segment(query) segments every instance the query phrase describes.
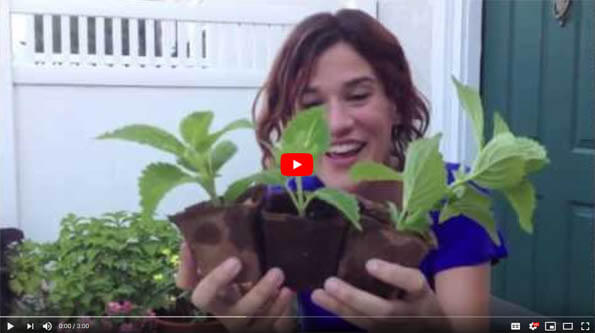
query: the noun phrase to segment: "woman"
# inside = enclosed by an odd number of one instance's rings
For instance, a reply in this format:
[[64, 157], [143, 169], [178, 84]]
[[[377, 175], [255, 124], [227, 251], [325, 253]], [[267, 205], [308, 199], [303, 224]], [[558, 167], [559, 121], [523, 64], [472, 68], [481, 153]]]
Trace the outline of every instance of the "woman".
[[[404, 153], [409, 141], [422, 137], [427, 128], [429, 115], [426, 105], [412, 83], [408, 65], [397, 39], [373, 18], [358, 10], [342, 10], [335, 14], [317, 14], [306, 19], [297, 25], [284, 44], [259, 97], [256, 110], [257, 136], [263, 152], [263, 164], [267, 165], [272, 156], [267, 147], [277, 138], [294, 111], [321, 104], [326, 107], [331, 135], [331, 146], [327, 153], [317, 161], [317, 174], [306, 182], [311, 189], [320, 186], [339, 188], [378, 201], [392, 200], [399, 206], [402, 188], [400, 183], [355, 183], [350, 180], [347, 170], [357, 161], [374, 160], [401, 170], [404, 164]], [[441, 246], [427, 255], [419, 270], [373, 259], [365, 266], [370, 275], [407, 291], [404, 299], [388, 300], [358, 289], [335, 277], [328, 278], [323, 287], [310, 294], [298, 294], [300, 322], [303, 329], [364, 329], [374, 331], [385, 329], [427, 330], [452, 328], [458, 331], [487, 331], [490, 290], [490, 263], [506, 254], [505, 249], [496, 247], [482, 229], [466, 217], [459, 216], [439, 226], [435, 223], [433, 227]], [[240, 319], [221, 318], [229, 330], [292, 330], [294, 322], [289, 316], [293, 314], [291, 304], [294, 294], [283, 285], [283, 272], [276, 268], [270, 270], [244, 297], [230, 283], [241, 268], [241, 263], [233, 257], [199, 280], [187, 248], [183, 246], [183, 261], [178, 280], [179, 287], [194, 288], [193, 301], [196, 306], [216, 315], [247, 315]], [[456, 316], [477, 316], [474, 320]], [[450, 171], [457, 166], [448, 164], [446, 168]], [[309, 318], [314, 315], [328, 318]]]

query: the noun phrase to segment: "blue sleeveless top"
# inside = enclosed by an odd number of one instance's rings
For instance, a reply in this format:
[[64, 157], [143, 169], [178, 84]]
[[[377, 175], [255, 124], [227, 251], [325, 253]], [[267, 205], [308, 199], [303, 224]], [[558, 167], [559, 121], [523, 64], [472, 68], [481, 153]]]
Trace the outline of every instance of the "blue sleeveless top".
[[[430, 250], [420, 265], [420, 269], [426, 277], [432, 288], [434, 288], [434, 276], [441, 271], [460, 266], [471, 266], [490, 262], [494, 264], [500, 259], [507, 256], [507, 251], [502, 234], [498, 232], [501, 245], [497, 246], [491, 239], [485, 230], [477, 223], [468, 217], [461, 215], [453, 217], [442, 224], [438, 224], [439, 211], [430, 212], [433, 222], [432, 229], [438, 241], [438, 248]], [[302, 331], [362, 331], [340, 318], [313, 303], [310, 291], [301, 291], [297, 294], [299, 310], [300, 322]], [[303, 189], [312, 191], [325, 185], [315, 176], [302, 177]], [[445, 163], [448, 185], [454, 181], [454, 173], [459, 167], [459, 163]], [[291, 180], [289, 184], [291, 188], [295, 190], [295, 181]], [[273, 187], [272, 191], [280, 191], [281, 187]], [[484, 193], [489, 194], [487, 190], [481, 189]]]

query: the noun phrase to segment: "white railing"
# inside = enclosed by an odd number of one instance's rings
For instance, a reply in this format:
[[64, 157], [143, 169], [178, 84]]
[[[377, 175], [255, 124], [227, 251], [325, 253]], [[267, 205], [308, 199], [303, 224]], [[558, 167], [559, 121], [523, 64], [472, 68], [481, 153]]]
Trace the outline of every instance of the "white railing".
[[115, 17], [55, 15], [30, 13], [13, 16], [13, 26], [20, 25], [25, 32], [25, 38], [13, 42], [14, 61], [19, 64], [29, 64], [59, 66], [135, 66], [207, 68], [226, 68], [265, 69], [272, 59], [275, 48], [291, 26], [287, 24], [228, 23]]
[[[296, 22], [315, 12], [337, 10], [337, 1], [307, 1], [302, 5], [257, 5], [247, 2], [192, 5], [142, 0], [62, 0], [58, 1], [36, 0], [10, 0], [14, 83], [62, 84], [201, 86], [244, 86], [255, 87], [260, 85], [282, 41]], [[178, 74], [171, 76], [164, 70], [178, 70]], [[95, 75], [100, 68], [114, 70]], [[127, 69], [126, 74], [121, 73], [120, 69]]]
[[18, 63], [57, 66], [85, 66], [162, 67], [221, 68], [264, 69], [269, 64], [280, 41], [295, 22], [307, 14], [309, 7], [281, 6], [269, 6], [265, 7], [220, 5], [221, 6], [206, 5], [196, 6], [139, 0], [81, 1], [60, 1], [59, 7], [51, 1], [35, 0], [17, 0], [12, 2], [12, 31], [22, 31], [20, 38], [13, 39], [14, 62]]

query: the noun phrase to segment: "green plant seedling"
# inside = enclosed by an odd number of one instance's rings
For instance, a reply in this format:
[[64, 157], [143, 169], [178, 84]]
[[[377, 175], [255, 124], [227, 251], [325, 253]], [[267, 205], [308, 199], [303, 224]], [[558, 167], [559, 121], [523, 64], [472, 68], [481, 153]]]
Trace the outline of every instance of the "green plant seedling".
[[330, 142], [330, 134], [324, 108], [319, 106], [311, 108], [298, 112], [287, 125], [279, 141], [275, 146], [270, 147], [274, 157], [274, 161], [268, 169], [239, 180], [232, 184], [226, 194], [226, 200], [232, 200], [240, 194], [248, 187], [255, 183], [259, 184], [276, 185], [283, 187], [290, 197], [299, 215], [304, 218], [309, 203], [315, 198], [324, 201], [338, 209], [357, 229], [362, 230], [359, 222], [360, 216], [358, 202], [354, 196], [336, 189], [323, 188], [313, 191], [307, 191], [303, 189], [302, 177], [295, 177], [296, 191], [292, 190], [289, 186], [290, 177], [284, 176], [280, 170], [280, 163], [281, 155], [285, 153], [307, 153], [312, 155], [316, 166], [316, 160], [328, 150]]
[[227, 132], [238, 129], [253, 129], [252, 123], [246, 119], [240, 119], [232, 122], [217, 131], [209, 132], [214, 114], [210, 111], [198, 111], [190, 114], [181, 121], [179, 128], [183, 141], [162, 129], [153, 126], [136, 124], [127, 126], [99, 136], [98, 139], [117, 139], [130, 141], [150, 146], [165, 152], [173, 154], [176, 158], [177, 164], [160, 162], [149, 164], [143, 171], [139, 181], [140, 203], [143, 217], [152, 217], [159, 203], [168, 192], [179, 185], [190, 183], [195, 183], [202, 187], [209, 196], [211, 203], [215, 206], [220, 206], [231, 201], [222, 201], [216, 190], [215, 180], [219, 175], [220, 168], [233, 157], [237, 151], [237, 146], [229, 140], [218, 141]]
[[430, 231], [431, 221], [428, 213], [432, 210], [440, 209], [439, 223], [443, 223], [451, 217], [463, 214], [475, 220], [485, 229], [496, 244], [500, 243], [491, 209], [492, 200], [489, 196], [478, 189], [478, 185], [487, 189], [502, 192], [517, 214], [520, 226], [530, 234], [533, 229], [533, 215], [536, 201], [534, 187], [526, 176], [540, 170], [549, 163], [546, 149], [534, 140], [513, 135], [499, 113], [495, 112], [493, 134], [491, 140], [484, 144], [484, 114], [479, 93], [471, 88], [460, 83], [453, 76], [453, 80], [460, 100], [473, 125], [473, 132], [479, 148], [479, 152], [468, 173], [462, 165], [456, 172], [454, 182], [447, 186], [443, 159], [438, 148], [440, 134], [430, 138], [419, 139], [412, 142], [407, 150], [405, 167], [402, 173], [393, 170], [381, 164], [370, 162], [359, 162], [350, 169], [351, 178], [356, 181], [402, 181], [404, 190], [402, 211], [393, 203], [388, 201], [388, 207], [397, 230], [408, 230], [424, 235]]

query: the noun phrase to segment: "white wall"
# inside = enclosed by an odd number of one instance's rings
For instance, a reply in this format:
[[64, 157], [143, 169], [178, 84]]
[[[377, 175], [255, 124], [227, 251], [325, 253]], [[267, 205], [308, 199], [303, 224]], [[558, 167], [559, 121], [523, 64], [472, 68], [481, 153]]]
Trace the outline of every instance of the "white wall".
[[[432, 92], [431, 72], [432, 56], [432, 0], [380, 0], [378, 13], [380, 21], [397, 37], [403, 48], [411, 69], [414, 83], [419, 90], [430, 100]], [[445, 0], [433, 0], [436, 1], [447, 1]]]
[[468, 117], [461, 107], [451, 80], [451, 75], [457, 78], [463, 83], [479, 90], [480, 74], [482, 18], [482, 8], [483, 0], [379, 0], [378, 11], [380, 21], [396, 35], [403, 47], [411, 68], [414, 83], [429, 101], [431, 108], [429, 136], [439, 132], [443, 134], [440, 147], [445, 160], [470, 164], [478, 153]]
[[[22, 225], [26, 235], [35, 239], [50, 239], [58, 230], [57, 221], [70, 212], [85, 215], [94, 215], [117, 210], [137, 210], [139, 201], [137, 179], [141, 171], [148, 163], [156, 161], [175, 161], [171, 156], [148, 147], [117, 140], [94, 140], [97, 135], [127, 124], [140, 123], [155, 125], [176, 133], [179, 120], [186, 114], [194, 110], [213, 109], [216, 114], [213, 128], [218, 128], [227, 121], [243, 117], [250, 117], [250, 106], [255, 93], [254, 89], [135, 88], [111, 87], [70, 87], [22, 86], [16, 88], [17, 112], [20, 200]], [[259, 169], [259, 152], [254, 140], [252, 131], [239, 130], [227, 136], [240, 146], [240, 151], [222, 170], [223, 177], [218, 184], [221, 189], [232, 180]], [[175, 212], [206, 197], [198, 186], [187, 185], [172, 192], [159, 207], [158, 212], [162, 214]]]

